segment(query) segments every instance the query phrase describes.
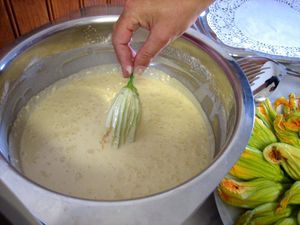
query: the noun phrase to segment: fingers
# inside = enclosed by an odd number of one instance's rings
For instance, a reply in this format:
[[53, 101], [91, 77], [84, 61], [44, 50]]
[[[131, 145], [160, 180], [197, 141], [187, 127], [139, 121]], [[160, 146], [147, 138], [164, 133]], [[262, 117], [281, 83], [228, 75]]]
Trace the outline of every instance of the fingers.
[[124, 77], [128, 77], [132, 74], [133, 67], [135, 72], [140, 73], [148, 66], [152, 58], [156, 56], [170, 41], [174, 39], [175, 35], [172, 34], [165, 31], [165, 26], [161, 26], [158, 24], [152, 28], [150, 28], [150, 34], [145, 42], [134, 58], [134, 51], [130, 48], [130, 43], [133, 32], [137, 30], [140, 25], [138, 21], [133, 17], [122, 14], [119, 19], [115, 25], [114, 30], [112, 37], [113, 45], [118, 59], [120, 63], [122, 68], [122, 72]]
[[160, 51], [162, 49], [174, 38], [174, 36], [170, 34], [163, 34], [162, 31], [164, 29], [157, 25], [157, 26], [152, 28], [148, 37], [146, 41], [139, 51], [137, 53], [134, 62], [134, 68], [135, 72], [140, 73], [148, 66], [152, 58], [156, 56]]
[[114, 30], [112, 36], [112, 40], [115, 51], [122, 68], [122, 72], [124, 77], [129, 77], [132, 72], [133, 68], [133, 63], [134, 55], [133, 51], [130, 46], [131, 36], [132, 38], [133, 33], [138, 27], [138, 23], [133, 20], [132, 18], [127, 18], [123, 13], [115, 25]]

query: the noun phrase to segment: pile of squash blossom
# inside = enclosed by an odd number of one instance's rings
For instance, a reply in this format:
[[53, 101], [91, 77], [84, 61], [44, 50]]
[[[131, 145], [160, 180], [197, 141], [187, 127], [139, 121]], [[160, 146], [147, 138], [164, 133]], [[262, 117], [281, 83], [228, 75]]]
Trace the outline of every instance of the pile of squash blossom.
[[253, 132], [246, 148], [238, 161], [232, 168], [229, 173], [220, 183], [217, 190], [221, 199], [228, 204], [238, 207], [247, 209], [235, 222], [236, 225], [253, 225], [257, 224], [264, 225], [270, 224], [281, 225], [300, 225], [300, 98], [296, 98], [295, 94], [291, 93], [288, 100], [282, 97], [275, 100], [273, 106], [269, 99], [268, 99], [257, 108]]

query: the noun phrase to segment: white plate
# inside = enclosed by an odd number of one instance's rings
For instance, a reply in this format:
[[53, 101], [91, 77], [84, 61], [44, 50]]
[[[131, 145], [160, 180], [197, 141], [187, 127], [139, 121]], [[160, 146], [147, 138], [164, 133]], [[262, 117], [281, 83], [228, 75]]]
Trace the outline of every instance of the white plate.
[[228, 47], [239, 49], [248, 50], [272, 56], [276, 59], [288, 58], [295, 60], [300, 60], [300, 27], [299, 23], [300, 19], [300, 0], [216, 0], [209, 8], [206, 15], [201, 16], [204, 33], [208, 34], [214, 39]]
[[[300, 80], [299, 78], [291, 77], [285, 77], [281, 82], [276, 90], [277, 91], [274, 91], [270, 97], [270, 99], [272, 102], [277, 98], [281, 96], [282, 96], [286, 98], [288, 97], [289, 93], [293, 92], [297, 95], [295, 96], [300, 96]], [[237, 218], [244, 210], [243, 210], [239, 208], [233, 207], [226, 204], [219, 198], [217, 193], [216, 190], [214, 194], [215, 200], [219, 214], [224, 225], [232, 225]]]

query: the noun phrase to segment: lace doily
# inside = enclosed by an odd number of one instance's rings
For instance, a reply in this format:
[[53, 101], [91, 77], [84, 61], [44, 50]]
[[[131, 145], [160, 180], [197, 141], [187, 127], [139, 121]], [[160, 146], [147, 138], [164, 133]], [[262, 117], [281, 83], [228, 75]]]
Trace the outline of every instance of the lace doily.
[[216, 35], [219, 40], [228, 46], [236, 48], [244, 48], [272, 55], [292, 57], [300, 57], [300, 0], [220, 0], [216, 0], [209, 8], [209, 12], [207, 15], [207, 23]]

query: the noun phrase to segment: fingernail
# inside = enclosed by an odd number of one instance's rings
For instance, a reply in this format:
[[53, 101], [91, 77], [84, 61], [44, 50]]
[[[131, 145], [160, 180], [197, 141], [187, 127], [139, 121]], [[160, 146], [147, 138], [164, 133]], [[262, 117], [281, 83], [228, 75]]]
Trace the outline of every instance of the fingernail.
[[137, 66], [134, 70], [134, 73], [138, 75], [142, 75], [144, 71], [146, 68], [147, 67], [140, 66], [138, 68]]
[[128, 65], [126, 68], [126, 70], [130, 76], [132, 74], [133, 70], [132, 66]]

